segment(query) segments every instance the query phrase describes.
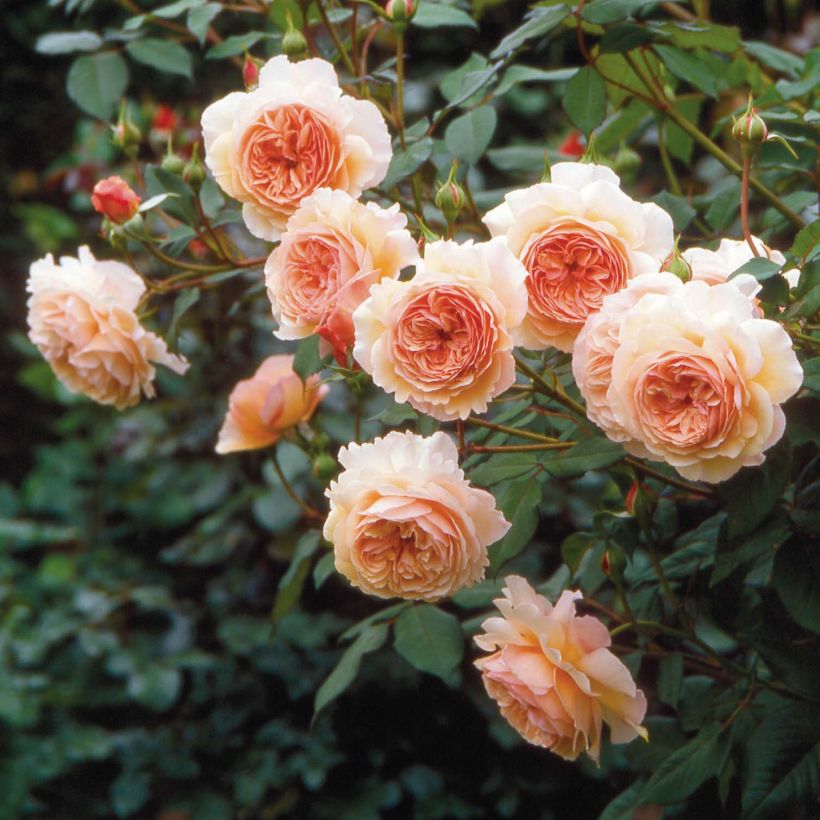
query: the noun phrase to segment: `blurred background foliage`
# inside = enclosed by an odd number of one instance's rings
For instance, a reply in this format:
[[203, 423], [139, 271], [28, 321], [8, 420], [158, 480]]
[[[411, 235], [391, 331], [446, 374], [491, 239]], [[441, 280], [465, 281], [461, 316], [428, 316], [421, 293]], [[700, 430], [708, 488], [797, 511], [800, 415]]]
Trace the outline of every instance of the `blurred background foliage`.
[[[468, 643], [449, 667], [422, 674], [376, 637], [351, 688], [314, 717], [315, 693], [344, 653], [343, 633], [386, 606], [349, 589], [312, 539], [265, 453], [219, 458], [212, 452], [230, 388], [279, 344], [257, 270], [199, 293], [195, 311], [164, 303], [154, 321], [193, 363], [185, 379], [161, 371], [158, 399], [121, 414], [66, 393], [26, 339], [24, 282], [30, 260], [49, 252], [70, 254], [86, 242], [103, 258], [111, 255], [90, 205], [90, 188], [113, 168], [131, 173], [111, 144], [109, 125], [121, 91], [79, 110], [66, 97], [66, 75], [77, 56], [37, 39], [56, 30], [106, 31], [110, 43], [130, 42], [123, 25], [137, 12], [167, 3], [40, 2], [0, 4], [2, 51], [0, 206], [5, 287], [0, 290], [0, 464], [0, 816], [63, 820], [102, 817], [214, 820], [233, 818], [558, 818], [629, 817], [640, 785], [711, 716], [726, 695], [709, 676], [682, 674], [677, 661], [631, 658], [650, 699], [650, 743], [606, 749], [600, 769], [588, 761], [571, 764], [521, 742], [484, 695]], [[169, 74], [132, 52], [127, 62], [130, 111], [145, 133], [155, 130], [140, 159], [159, 159], [165, 146], [157, 105], [173, 108], [177, 148], [189, 150], [203, 105], [242, 85], [238, 62], [245, 47], [261, 57], [280, 51], [282, 4], [274, 3], [269, 23], [216, 7], [211, 19], [224, 41], [217, 57], [194, 45]], [[561, 105], [567, 74], [509, 80], [507, 90], [496, 88], [492, 145], [468, 176], [480, 208], [495, 204], [505, 188], [539, 179], [547, 149], [552, 160], [571, 131]], [[438, 14], [465, 15], [471, 24], [411, 28], [407, 107], [409, 121], [457, 96], [468, 73], [480, 71], [503, 35], [517, 27], [529, 7], [518, 0], [473, 0], [473, 6], [429, 4]], [[814, 623], [796, 623], [764, 580], [771, 571], [771, 554], [753, 546], [725, 575], [742, 566], [741, 579], [709, 594], [709, 618], [702, 636], [724, 649], [737, 639], [720, 624], [760, 633], [760, 608], [751, 607], [742, 587], [761, 588], [768, 644], [794, 638], [779, 654], [791, 687], [817, 695], [820, 650]], [[566, 537], [603, 525], [595, 513], [623, 510], [623, 487], [599, 472], [575, 480], [546, 482], [531, 546], [506, 567], [546, 583], [554, 594], [570, 579], [560, 548]], [[708, 231], [737, 233], [737, 183], [680, 132], [668, 140], [685, 191], [660, 199], [684, 228], [698, 209]], [[671, 807], [644, 806], [641, 817], [735, 817], [742, 813], [738, 767], [759, 765], [723, 746], [683, 753], [698, 767]], [[802, 54], [816, 41], [819, 18], [800, 2], [713, 2], [714, 22], [741, 28], [744, 37]], [[623, 174], [635, 196], [648, 198], [669, 186], [657, 153], [658, 129], [638, 112], [633, 122], [600, 131], [598, 149]], [[732, 726], [742, 743], [768, 714], [781, 739], [757, 738], [782, 764], [818, 741], [812, 713], [765, 692]], [[353, 438], [351, 401], [363, 401], [366, 438], [400, 419], [381, 394], [352, 397], [336, 386], [316, 417], [335, 449]], [[752, 80], [738, 67], [713, 97], [682, 102], [725, 145], [730, 112], [737, 111]], [[714, 550], [721, 521], [684, 502], [659, 506], [670, 534], [691, 530]], [[581, 62], [575, 39], [563, 36], [532, 43], [525, 63], [551, 72]], [[322, 510], [322, 485], [302, 451], [283, 443], [277, 455], [287, 478]], [[777, 128], [797, 138], [799, 182], [789, 192], [791, 208], [806, 212], [817, 200], [804, 170], [813, 147], [802, 126], [782, 119]], [[493, 578], [444, 606], [471, 636], [499, 585]], [[574, 580], [586, 592], [602, 587], [601, 544], [597, 541]], [[775, 246], [790, 247], [793, 236], [777, 213], [760, 208], [755, 217]], [[802, 446], [817, 400], [803, 397], [792, 405], [793, 443]], [[709, 563], [691, 551], [679, 577], [709, 589]], [[816, 487], [809, 472], [798, 485], [805, 516], [816, 515]], [[785, 61], [785, 81], [817, 83], [817, 50], [807, 74]], [[393, 47], [385, 30], [373, 44], [372, 66], [388, 59]], [[774, 146], [760, 173], [776, 178], [788, 164]], [[445, 139], [429, 148], [442, 179], [451, 159]], [[800, 561], [817, 564], [812, 529], [805, 523]], [[784, 538], [775, 515], [761, 537], [765, 548]], [[790, 456], [774, 452], [769, 461], [788, 478]], [[794, 456], [793, 472], [811, 469], [809, 449]], [[809, 767], [802, 799], [818, 787], [818, 774]], [[374, 80], [390, 83], [389, 61]], [[237, 231], [246, 253], [261, 252]], [[816, 604], [817, 588], [801, 591]]]

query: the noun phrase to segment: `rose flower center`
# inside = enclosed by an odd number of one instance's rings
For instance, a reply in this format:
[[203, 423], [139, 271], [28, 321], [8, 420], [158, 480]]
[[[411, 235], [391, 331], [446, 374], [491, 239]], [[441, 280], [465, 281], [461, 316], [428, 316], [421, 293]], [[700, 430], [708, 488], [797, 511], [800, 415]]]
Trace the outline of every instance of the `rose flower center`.
[[660, 440], [683, 448], [696, 447], [721, 439], [738, 418], [738, 408], [732, 385], [728, 383], [715, 362], [706, 357], [689, 355], [673, 355], [652, 364], [639, 380], [637, 387], [637, 407], [641, 422]]
[[340, 140], [336, 131], [322, 114], [301, 105], [287, 105], [265, 112], [245, 131], [240, 148], [242, 160], [240, 167], [246, 186], [262, 199], [274, 204], [287, 204], [300, 200], [316, 189], [331, 182], [341, 161]]
[[292, 285], [287, 290], [289, 311], [295, 316], [313, 323], [319, 323], [331, 305], [339, 286], [340, 270], [341, 265], [339, 247], [324, 239], [314, 238], [307, 238], [296, 242], [290, 248], [286, 262], [286, 275]]
[[415, 382], [432, 386], [451, 385], [484, 370], [488, 364], [497, 334], [494, 318], [488, 307], [466, 289], [446, 286], [421, 294], [408, 303], [397, 322], [394, 334], [394, 348], [397, 370], [403, 376]]
[[626, 285], [629, 274], [629, 264], [625, 253], [616, 239], [594, 228], [576, 222], [565, 222], [548, 229], [530, 241], [525, 249], [522, 261], [530, 274], [526, 281], [531, 307], [537, 313], [558, 321], [581, 325], [591, 313], [601, 308], [604, 297], [621, 289]]

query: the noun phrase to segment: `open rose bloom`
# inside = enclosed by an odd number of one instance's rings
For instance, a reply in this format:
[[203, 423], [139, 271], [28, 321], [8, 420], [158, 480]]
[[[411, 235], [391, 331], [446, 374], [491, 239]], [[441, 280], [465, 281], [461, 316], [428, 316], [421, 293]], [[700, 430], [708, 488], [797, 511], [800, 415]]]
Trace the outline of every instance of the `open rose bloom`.
[[408, 281], [385, 280], [371, 289], [371, 296], [354, 312], [355, 338], [354, 356], [364, 370], [371, 374], [374, 382], [401, 402], [409, 401], [414, 408], [442, 420], [465, 419], [472, 413], [485, 413], [489, 402], [515, 382], [515, 365], [512, 353], [516, 334], [527, 310], [524, 268], [499, 240], [486, 243], [439, 241], [427, 245], [414, 277]]
[[270, 59], [260, 71], [258, 88], [249, 92], [232, 92], [203, 111], [202, 123], [207, 165], [219, 185], [230, 196], [243, 203], [243, 218], [250, 232], [263, 239], [278, 239], [288, 220], [303, 199], [321, 187], [344, 190], [357, 198], [364, 189], [378, 184], [385, 176], [392, 152], [387, 126], [374, 104], [342, 94], [332, 64], [317, 58], [293, 63], [284, 54]]
[[[691, 248], [683, 252], [682, 257], [690, 266], [693, 279], [705, 281], [710, 284], [718, 284], [728, 281], [732, 273], [755, 257], [747, 240], [735, 240], [723, 238], [715, 251], [702, 248]], [[783, 265], [786, 260], [782, 253], [770, 248], [757, 237], [751, 237], [760, 257]], [[791, 269], [783, 274], [791, 288], [797, 286], [800, 274], [799, 269]]]
[[286, 430], [310, 419], [319, 403], [330, 388], [319, 384], [319, 376], [313, 375], [304, 384], [293, 368], [293, 355], [273, 355], [264, 360], [252, 377], [237, 383], [229, 397], [229, 408], [218, 437], [216, 452], [221, 454], [267, 447], [276, 442]]
[[502, 615], [487, 619], [482, 625], [484, 633], [474, 637], [478, 646], [491, 654], [476, 661], [488, 693], [499, 705], [502, 715], [528, 742], [544, 747], [569, 760], [574, 760], [585, 751], [596, 763], [599, 759], [603, 724], [608, 725], [612, 743], [626, 743], [640, 736], [647, 738], [646, 730], [640, 725], [646, 713], [647, 701], [642, 691], [637, 688], [627, 668], [609, 649], [611, 638], [605, 625], [595, 617], [576, 615], [575, 601], [583, 598], [580, 592], [564, 591], [554, 606], [522, 577], [509, 575], [505, 580], [504, 598], [493, 601]]
[[323, 338], [325, 350], [333, 350], [342, 363], [346, 361], [346, 351], [354, 345], [353, 311], [368, 297], [371, 286], [385, 278], [397, 278], [402, 268], [412, 263], [418, 256], [416, 244], [406, 227], [406, 219], [397, 204], [386, 210], [373, 203], [362, 204], [343, 191], [321, 189], [305, 199], [290, 219], [280, 244], [270, 255], [265, 268], [268, 293], [278, 327], [275, 335], [284, 340], [296, 340], [317, 333]]
[[621, 191], [619, 177], [606, 166], [564, 161], [551, 167], [551, 183], [541, 183], [507, 194], [503, 203], [488, 213], [483, 220], [494, 237], [502, 237], [511, 251], [527, 268], [528, 313], [521, 330], [521, 345], [535, 351], [552, 346], [567, 352], [588, 316], [599, 309], [605, 297], [620, 290], [634, 277], [659, 270], [661, 262], [673, 248], [673, 224], [668, 214], [653, 203], [638, 203]]
[[436, 601], [482, 579], [488, 561], [487, 546], [500, 539], [510, 528], [489, 492], [472, 487], [459, 467], [456, 447], [443, 432], [424, 438], [410, 432], [394, 432], [363, 445], [353, 443], [339, 451], [339, 461], [344, 470], [326, 492], [331, 508], [324, 527], [324, 537], [333, 544], [336, 569], [364, 592], [383, 598], [392, 597]]
[[31, 264], [27, 288], [30, 294], [28, 305], [29, 337], [69, 391], [83, 394], [98, 402], [122, 409], [138, 403], [142, 392], [148, 397], [154, 397], [155, 364], [161, 364], [180, 374], [187, 370], [188, 364], [183, 358], [169, 353], [164, 341], [141, 325], [135, 311], [145, 290], [144, 282], [129, 266], [118, 262], [97, 260], [86, 246], [78, 249], [78, 258], [62, 257], [56, 262], [51, 254]]
[[801, 387], [802, 371], [785, 328], [773, 321], [759, 318], [753, 299], [736, 284], [740, 276], [727, 283], [711, 286], [703, 281], [680, 282], [666, 273], [636, 284], [638, 297], [630, 307], [631, 293], [607, 298], [599, 315], [591, 318], [573, 353], [573, 369], [592, 417], [611, 438], [622, 442], [634, 455], [667, 462], [686, 478], [711, 482], [724, 481], [745, 466], [762, 465], [765, 451], [779, 440], [786, 426], [781, 405]]

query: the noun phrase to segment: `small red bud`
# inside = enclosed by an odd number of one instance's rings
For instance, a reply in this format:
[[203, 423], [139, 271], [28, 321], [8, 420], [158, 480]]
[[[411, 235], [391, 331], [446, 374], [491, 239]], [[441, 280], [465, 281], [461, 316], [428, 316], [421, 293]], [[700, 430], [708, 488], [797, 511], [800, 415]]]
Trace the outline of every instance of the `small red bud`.
[[91, 198], [94, 209], [115, 224], [123, 224], [132, 218], [137, 212], [141, 202], [140, 198], [123, 179], [117, 176], [113, 176], [96, 183]]
[[573, 129], [557, 150], [563, 155], [578, 158], [582, 157], [585, 152], [585, 147], [581, 140], [581, 132]]
[[635, 503], [638, 492], [640, 488], [639, 484], [637, 482], [633, 482], [626, 496], [625, 503], [625, 510], [631, 515], [635, 515]]
[[170, 135], [177, 127], [178, 123], [178, 119], [175, 113], [171, 107], [162, 103], [155, 110], [152, 120], [152, 131], [156, 132], [158, 137]]
[[259, 67], [255, 60], [249, 55], [246, 54], [242, 69], [242, 76], [245, 87], [249, 91], [254, 89], [258, 85], [259, 75]]
[[416, 3], [412, 0], [388, 0], [385, 7], [385, 11], [390, 20], [396, 23], [405, 23], [411, 19], [415, 13], [416, 9]]
[[605, 575], [609, 576], [611, 575], [612, 567], [609, 552], [609, 550], [605, 550], [602, 557], [601, 564], [601, 568]]

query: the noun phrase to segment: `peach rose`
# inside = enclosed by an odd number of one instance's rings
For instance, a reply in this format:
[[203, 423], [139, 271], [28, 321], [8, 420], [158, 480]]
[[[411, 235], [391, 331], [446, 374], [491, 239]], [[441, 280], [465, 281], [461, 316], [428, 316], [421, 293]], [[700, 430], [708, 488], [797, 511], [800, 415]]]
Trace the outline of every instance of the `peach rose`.
[[[621, 317], [611, 364], [611, 383], [606, 393], [618, 440], [628, 437], [625, 447], [637, 456], [669, 462], [683, 477], [715, 483], [729, 478], [744, 466], [760, 465], [764, 460], [764, 452], [781, 438], [786, 424], [780, 405], [799, 389], [803, 375], [786, 330], [776, 322], [756, 317], [754, 301], [732, 282], [711, 286], [703, 281], [691, 281], [666, 293], [646, 293]], [[598, 418], [608, 435], [606, 420]], [[580, 360], [576, 368], [585, 369]]]
[[386, 210], [373, 203], [362, 204], [345, 192], [321, 189], [305, 199], [289, 221], [279, 246], [271, 253], [265, 268], [268, 292], [279, 328], [274, 335], [287, 340], [300, 339], [317, 332], [322, 337], [326, 348], [333, 349], [340, 360], [346, 363], [346, 351], [354, 345], [353, 310], [368, 297], [370, 286], [385, 278], [397, 278], [400, 271], [418, 257], [417, 245], [406, 228], [406, 219], [397, 204]]
[[458, 465], [458, 452], [452, 441], [441, 431], [426, 439], [413, 433], [395, 431], [364, 445], [352, 443], [339, 451], [339, 462], [345, 469], [326, 491], [331, 507], [322, 533], [333, 545], [337, 570], [366, 593], [384, 598], [391, 597], [436, 601], [482, 579], [488, 562], [487, 546], [500, 539], [510, 528], [489, 492], [472, 487]]
[[207, 165], [224, 192], [243, 203], [243, 218], [251, 234], [264, 239], [277, 240], [290, 217], [305, 197], [322, 187], [345, 190], [356, 198], [365, 189], [378, 184], [384, 178], [392, 155], [390, 139], [385, 122], [374, 104], [342, 94], [332, 64], [318, 58], [292, 63], [281, 54], [268, 61], [260, 70], [258, 88], [249, 92], [233, 92], [208, 107], [201, 115]]
[[141, 202], [140, 198], [123, 179], [117, 176], [112, 176], [97, 183], [93, 190], [91, 199], [94, 209], [114, 223], [119, 224], [125, 223], [137, 213]]
[[130, 267], [118, 262], [96, 260], [87, 246], [78, 249], [78, 258], [64, 257], [57, 263], [50, 254], [32, 264], [27, 285], [29, 337], [49, 363], [55, 374], [70, 391], [84, 394], [97, 402], [121, 409], [139, 403], [141, 392], [150, 397], [154, 396], [155, 363], [163, 365], [180, 374], [187, 370], [188, 364], [183, 358], [169, 353], [163, 340], [142, 327], [135, 311], [145, 290], [144, 282]]
[[[691, 268], [693, 279], [705, 281], [710, 284], [719, 284], [727, 281], [732, 273], [754, 257], [751, 249], [745, 240], [735, 240], [723, 238], [716, 251], [699, 248], [692, 248], [683, 252], [682, 256]], [[783, 254], [770, 248], [757, 237], [751, 238], [760, 256], [782, 265], [787, 261]], [[797, 286], [801, 272], [797, 268], [784, 272], [784, 276], [792, 288]], [[736, 283], [737, 276], [731, 280]]]
[[220, 454], [264, 448], [276, 442], [286, 430], [310, 419], [318, 404], [325, 396], [329, 388], [325, 385], [320, 386], [318, 375], [310, 376], [305, 384], [293, 369], [294, 355], [272, 355], [265, 359], [250, 379], [239, 381], [233, 389], [229, 398], [229, 408], [218, 437], [216, 452]]
[[375, 382], [399, 402], [409, 401], [416, 409], [442, 420], [465, 419], [473, 412], [484, 413], [490, 400], [514, 384], [515, 366], [512, 354], [515, 335], [526, 312], [525, 269], [500, 241], [458, 244], [449, 240], [429, 243], [411, 281], [384, 280], [371, 288], [371, 296], [353, 313], [356, 339], [354, 357]]
[[482, 624], [485, 633], [474, 637], [478, 646], [492, 654], [475, 661], [489, 696], [498, 703], [503, 717], [530, 743], [547, 748], [565, 759], [574, 760], [584, 751], [597, 763], [600, 753], [602, 723], [608, 725], [612, 743], [626, 743], [638, 736], [648, 739], [647, 731], [640, 725], [646, 713], [647, 703], [643, 692], [637, 688], [627, 668], [608, 648], [611, 644], [609, 632], [603, 623], [593, 616], [577, 616], [574, 602], [582, 598], [581, 592], [564, 591], [554, 607], [521, 576], [507, 576], [503, 599], [494, 600], [503, 617], [491, 617]]
[[673, 226], [670, 216], [655, 204], [636, 202], [621, 191], [619, 177], [606, 166], [563, 161], [551, 167], [551, 183], [541, 183], [507, 194], [503, 203], [485, 215], [483, 220], [493, 236], [500, 236], [528, 270], [527, 288], [529, 299], [528, 314], [522, 326], [521, 345], [537, 350], [552, 346], [568, 352], [588, 316], [598, 310], [606, 296], [623, 288], [630, 279], [647, 272], [656, 272], [673, 247]]

